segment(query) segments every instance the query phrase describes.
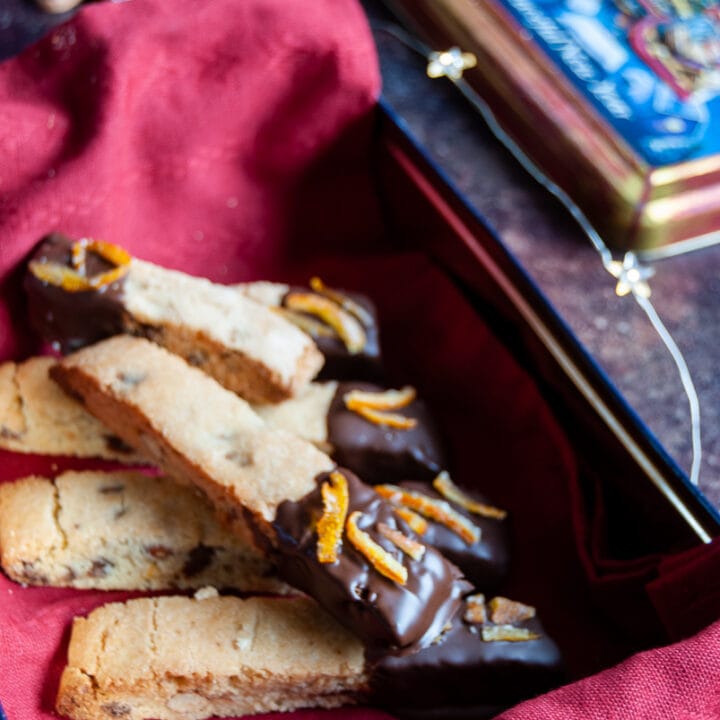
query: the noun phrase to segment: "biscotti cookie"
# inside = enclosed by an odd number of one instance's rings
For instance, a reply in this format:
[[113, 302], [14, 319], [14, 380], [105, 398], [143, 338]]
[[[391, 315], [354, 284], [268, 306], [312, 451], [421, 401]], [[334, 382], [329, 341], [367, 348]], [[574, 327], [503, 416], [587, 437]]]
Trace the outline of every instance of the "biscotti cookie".
[[362, 645], [307, 598], [240, 598], [210, 596], [203, 600], [178, 597], [143, 598], [122, 604], [108, 604], [74, 621], [68, 654], [68, 664], [61, 677], [56, 706], [59, 713], [75, 720], [140, 720], [151, 717], [160, 720], [198, 720], [212, 716], [231, 717], [308, 707], [334, 707], [354, 703], [367, 688]]
[[0, 564], [9, 577], [20, 583], [111, 590], [139, 590], [202, 587], [209, 584], [244, 591], [288, 591], [287, 586], [278, 580], [269, 562], [253, 546], [220, 527], [209, 504], [193, 490], [164, 477], [153, 477], [134, 472], [86, 472], [65, 472], [54, 480], [32, 477], [0, 485]]
[[294, 398], [275, 405], [259, 405], [254, 408], [268, 423], [288, 430], [326, 450], [337, 463], [352, 470], [368, 483], [398, 482], [402, 480], [431, 480], [448, 465], [438, 429], [428, 408], [411, 387], [393, 391], [369, 382], [339, 382], [311, 383]]
[[81, 404], [64, 392], [49, 378], [48, 371], [56, 361], [48, 357], [35, 357], [18, 364], [9, 361], [0, 365], [0, 447], [17, 452], [84, 457], [94, 457], [135, 463], [142, 462], [142, 458], [84, 409]]
[[366, 295], [328, 288], [318, 277], [310, 279], [310, 288], [261, 281], [234, 285], [239, 292], [252, 299], [276, 310], [311, 336], [326, 359], [318, 379], [379, 380], [383, 377], [377, 312], [374, 304]]
[[488, 717], [525, 698], [548, 689], [562, 680], [562, 659], [555, 643], [546, 635], [532, 607], [499, 596], [488, 601], [481, 595], [469, 597], [460, 613], [436, 643], [415, 653], [377, 657], [365, 654], [361, 642], [338, 626], [310, 599], [220, 597], [210, 589], [198, 591], [195, 598], [166, 597], [106, 605], [74, 621], [66, 667], [61, 678], [57, 711], [75, 720], [125, 717], [131, 720], [147, 718], [197, 720], [213, 715], [232, 716], [303, 707], [329, 707], [360, 702], [370, 702], [411, 717]]
[[25, 282], [32, 325], [46, 340], [57, 343], [66, 352], [117, 333], [128, 333], [146, 337], [180, 355], [212, 375], [224, 386], [253, 402], [278, 402], [293, 395], [316, 375], [323, 363], [323, 357], [309, 336], [271, 310], [228, 287], [132, 258], [119, 246], [85, 240], [74, 242], [61, 234], [52, 234], [40, 244], [29, 264]]
[[[53, 369], [52, 376], [65, 388], [83, 399], [87, 409], [163, 468], [171, 476], [200, 488], [229, 523], [245, 517], [266, 541], [286, 569], [280, 576], [309, 594], [368, 643], [409, 649], [432, 641], [458, 610], [461, 597], [470, 587], [457, 568], [431, 547], [408, 553], [401, 549], [406, 532], [412, 533], [388, 502], [345, 472], [337, 472], [331, 459], [312, 445], [288, 432], [268, 427], [243, 400], [221, 387], [209, 376], [148, 341], [121, 335], [70, 355]], [[344, 512], [321, 521], [327, 507], [320, 496], [342, 492]], [[327, 561], [318, 544], [318, 535], [323, 534], [321, 545], [337, 545], [338, 562]], [[280, 518], [282, 505], [295, 507], [292, 530]], [[385, 564], [392, 566], [401, 575], [388, 577]]]

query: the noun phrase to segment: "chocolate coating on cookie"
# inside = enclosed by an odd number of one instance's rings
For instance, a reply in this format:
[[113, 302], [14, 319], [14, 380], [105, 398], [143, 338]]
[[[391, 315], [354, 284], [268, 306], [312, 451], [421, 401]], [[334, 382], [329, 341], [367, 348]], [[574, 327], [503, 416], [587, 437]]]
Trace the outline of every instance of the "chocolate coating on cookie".
[[[123, 302], [123, 278], [94, 290], [72, 292], [40, 280], [28, 269], [24, 281], [24, 287], [27, 294], [31, 327], [47, 342], [58, 343], [63, 353], [68, 353], [99, 340], [122, 332], [125, 312]], [[30, 260], [41, 263], [50, 262], [71, 267], [71, 251], [74, 241], [61, 233], [53, 233], [42, 240]], [[105, 272], [114, 266], [93, 253], [87, 253], [87, 271], [89, 275]]]
[[[433, 546], [452, 562], [456, 564], [473, 584], [484, 591], [495, 590], [506, 577], [509, 567], [509, 539], [506, 519], [487, 518], [470, 512], [455, 503], [448, 501], [454, 510], [467, 518], [480, 529], [480, 540], [468, 544], [459, 535], [443, 525], [428, 519], [426, 532], [422, 536], [422, 542]], [[432, 498], [443, 499], [428, 483], [407, 481], [400, 483], [401, 487], [422, 493]], [[468, 493], [472, 499], [485, 503], [486, 499], [479, 493]]]
[[280, 577], [313, 597], [340, 622], [355, 632], [364, 642], [370, 657], [390, 651], [415, 651], [433, 641], [460, 609], [462, 596], [471, 590], [459, 569], [429, 546], [419, 560], [411, 559], [377, 532], [378, 523], [383, 523], [412, 537], [417, 537], [396, 514], [392, 506], [349, 471], [341, 469], [348, 482], [349, 496], [349, 514], [357, 510], [363, 513], [359, 526], [377, 543], [404, 565], [408, 572], [407, 582], [402, 585], [381, 575], [360, 552], [355, 549], [345, 535], [338, 559], [333, 563], [320, 563], [317, 558], [316, 523], [323, 510], [320, 486], [330, 477], [326, 472], [317, 478], [317, 488], [297, 502], [286, 501], [280, 505], [272, 526], [277, 538], [275, 559]]
[[484, 641], [478, 626], [466, 623], [460, 614], [452, 624], [452, 628], [437, 642], [412, 655], [397, 656], [387, 655], [376, 662], [371, 671], [371, 687], [375, 701], [402, 717], [415, 718], [486, 717], [522, 700], [545, 691], [563, 681], [563, 666], [561, 654], [553, 640], [545, 634], [540, 622], [534, 618], [517, 624], [541, 635], [538, 639], [522, 641]]
[[[362, 350], [352, 354], [341, 339], [334, 335], [313, 336], [313, 339], [325, 358], [325, 362], [317, 377], [318, 380], [341, 380], [360, 379], [376, 381], [381, 380], [383, 374], [378, 325], [377, 310], [373, 302], [366, 295], [343, 291], [338, 292], [360, 306], [365, 312], [366, 321], [358, 319], [365, 332], [366, 342]], [[292, 286], [280, 302], [284, 306], [288, 294], [295, 292], [307, 293], [312, 291], [305, 287]]]
[[339, 384], [329, 409], [327, 419], [327, 440], [332, 448], [331, 455], [340, 465], [350, 468], [368, 484], [394, 483], [404, 479], [431, 480], [447, 465], [438, 429], [426, 405], [418, 398], [408, 405], [392, 412], [417, 419], [417, 424], [412, 429], [398, 429], [377, 424], [346, 408], [343, 397], [353, 389], [380, 393], [387, 388], [364, 382], [345, 382]]

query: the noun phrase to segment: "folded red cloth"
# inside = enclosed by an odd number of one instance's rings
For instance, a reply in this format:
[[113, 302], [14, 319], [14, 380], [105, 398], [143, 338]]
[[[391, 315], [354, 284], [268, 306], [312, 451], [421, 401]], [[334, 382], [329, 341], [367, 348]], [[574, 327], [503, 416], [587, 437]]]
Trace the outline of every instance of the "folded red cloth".
[[[639, 647], [636, 639], [616, 630], [593, 607], [587, 579], [613, 589], [612, 598], [634, 595], [629, 611], [639, 624], [652, 607], [644, 590], [649, 582], [658, 622], [678, 617], [679, 604], [693, 604], [702, 589], [672, 558], [646, 558], [602, 574], [587, 547], [574, 454], [537, 389], [445, 276], [421, 255], [388, 255], [368, 157], [379, 83], [376, 53], [361, 10], [354, 0], [315, 0], [309, 3], [268, 0], [195, 2], [191, 0], [135, 0], [123, 3], [90, 5], [41, 43], [0, 68], [0, 360], [28, 356], [38, 343], [27, 331], [20, 280], [26, 255], [41, 236], [52, 230], [118, 242], [140, 257], [224, 282], [263, 278], [302, 279], [317, 271], [331, 284], [369, 291], [379, 305], [388, 360], [398, 382], [414, 382], [432, 403], [449, 437], [459, 479], [482, 486], [499, 505], [511, 508], [516, 541], [514, 569], [505, 593], [537, 605], [548, 628], [564, 648], [574, 677], [608, 666]], [[0, 576], [0, 699], [11, 720], [50, 718], [72, 617], [125, 595], [21, 587]], [[635, 682], [649, 717], [668, 717], [668, 707], [701, 708], [708, 684], [678, 685], [686, 666], [700, 670], [718, 631], [714, 628], [668, 653], [641, 655], [628, 663], [628, 694]], [[538, 714], [562, 706], [564, 718], [605, 717], [623, 670], [615, 670], [554, 693], [529, 706]], [[54, 460], [2, 455], [0, 483], [30, 472], [55, 472]], [[705, 574], [718, 559], [703, 548], [692, 553], [687, 566]], [[709, 603], [700, 618], [709, 623], [716, 606]], [[354, 711], [353, 717], [380, 717], [380, 713]], [[657, 702], [646, 690], [654, 677]]]

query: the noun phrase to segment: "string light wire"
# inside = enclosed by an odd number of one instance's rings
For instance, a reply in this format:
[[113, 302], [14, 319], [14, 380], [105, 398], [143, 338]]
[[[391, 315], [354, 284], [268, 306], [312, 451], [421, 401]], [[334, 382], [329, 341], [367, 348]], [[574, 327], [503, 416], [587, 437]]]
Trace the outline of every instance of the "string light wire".
[[[699, 398], [689, 369], [683, 354], [651, 302], [649, 289], [645, 279], [652, 274], [652, 268], [641, 264], [634, 253], [628, 252], [622, 262], [614, 259], [612, 252], [586, 216], [565, 191], [548, 177], [528, 156], [501, 126], [490, 107], [462, 77], [462, 69], [455, 66], [453, 71], [443, 75], [451, 81], [479, 113], [492, 133], [506, 148], [527, 173], [561, 202], [581, 228], [597, 252], [606, 271], [617, 279], [616, 294], [631, 294], [638, 305], [643, 311], [668, 351], [676, 367], [684, 391], [688, 400], [691, 431], [692, 457], [689, 479], [692, 484], [697, 486], [699, 481], [702, 453], [701, 422]], [[373, 24], [373, 30], [388, 34], [421, 55], [427, 63], [437, 65], [438, 56], [452, 51], [440, 54], [397, 26], [386, 24]]]

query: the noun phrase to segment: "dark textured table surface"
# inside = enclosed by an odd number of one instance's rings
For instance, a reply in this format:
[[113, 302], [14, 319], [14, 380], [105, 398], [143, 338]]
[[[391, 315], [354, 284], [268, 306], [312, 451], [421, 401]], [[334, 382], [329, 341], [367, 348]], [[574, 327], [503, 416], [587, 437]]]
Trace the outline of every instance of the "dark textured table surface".
[[[628, 297], [616, 297], [614, 280], [603, 267], [597, 253], [564, 208], [517, 164], [482, 122], [480, 117], [449, 81], [427, 79], [424, 58], [385, 29], [391, 18], [376, 0], [363, 1], [374, 28], [383, 74], [385, 99], [405, 121], [410, 130], [476, 209], [483, 214], [559, 313], [680, 467], [688, 473], [692, 461], [691, 432], [688, 404], [673, 360], [643, 311]], [[720, 508], [720, 374], [715, 367], [717, 350], [720, 346], [720, 245], [658, 262], [651, 282], [653, 303], [683, 354], [700, 398], [703, 451], [699, 485], [715, 506]], [[0, 57], [8, 57], [66, 16], [45, 16], [24, 0], [2, 0], [0, 7]]]

